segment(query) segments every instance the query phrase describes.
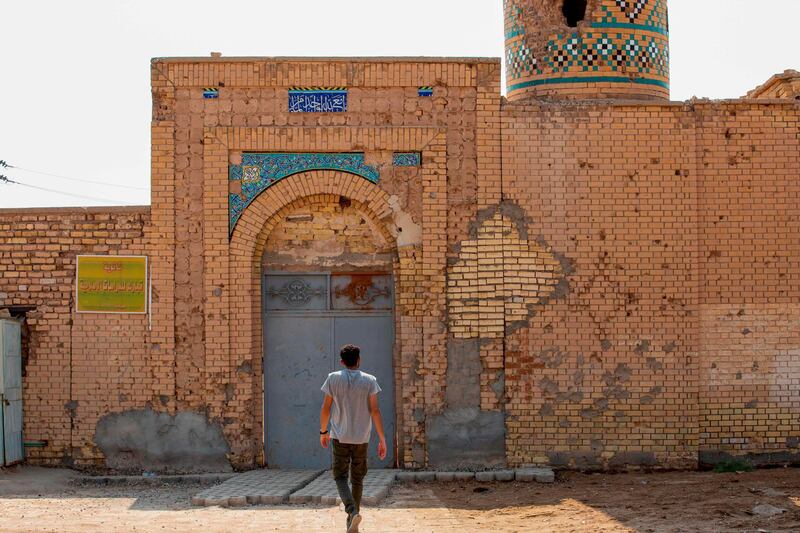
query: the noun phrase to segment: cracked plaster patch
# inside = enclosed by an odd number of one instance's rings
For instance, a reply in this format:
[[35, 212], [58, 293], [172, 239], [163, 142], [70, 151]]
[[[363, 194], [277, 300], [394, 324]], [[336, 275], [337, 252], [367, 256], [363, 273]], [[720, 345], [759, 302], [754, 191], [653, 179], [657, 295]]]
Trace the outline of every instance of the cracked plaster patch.
[[420, 224], [415, 223], [412, 216], [402, 210], [400, 199], [396, 196], [391, 196], [388, 201], [393, 213], [394, 228], [391, 228], [392, 232], [397, 239], [397, 247], [412, 246], [420, 244], [422, 240], [422, 228]]

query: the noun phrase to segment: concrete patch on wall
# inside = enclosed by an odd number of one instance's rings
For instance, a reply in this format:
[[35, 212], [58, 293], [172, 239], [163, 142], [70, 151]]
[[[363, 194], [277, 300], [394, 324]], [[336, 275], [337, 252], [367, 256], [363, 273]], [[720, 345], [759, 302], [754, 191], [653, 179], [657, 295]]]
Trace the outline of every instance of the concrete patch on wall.
[[182, 412], [175, 415], [144, 409], [106, 415], [98, 421], [94, 440], [103, 453], [108, 467], [119, 471], [146, 471], [187, 473], [231, 471], [231, 466], [227, 458], [229, 448], [220, 425], [209, 421], [202, 415], [191, 412]]
[[466, 407], [457, 409], [449, 409], [440, 415], [429, 417], [426, 429], [429, 465], [440, 470], [453, 470], [471, 468], [490, 468], [504, 466], [506, 461], [505, 450], [505, 418], [503, 412], [483, 412], [477, 407]]
[[446, 379], [446, 405], [450, 408], [474, 407], [480, 404], [480, 379], [482, 368], [479, 344], [479, 340], [461, 340], [453, 339], [448, 344], [448, 363]]
[[549, 465], [553, 467], [572, 468], [582, 470], [597, 470], [602, 468], [602, 463], [599, 453], [595, 451], [564, 451], [562, 452], [548, 452], [547, 455], [549, 461]]
[[698, 455], [700, 468], [712, 468], [720, 463], [736, 461], [749, 463], [754, 466], [779, 466], [783, 465], [800, 466], [800, 453], [792, 451], [778, 451], [761, 453], [731, 454], [727, 452], [715, 450], [700, 450]]
[[612, 469], [618, 469], [626, 467], [652, 467], [658, 465], [658, 461], [654, 453], [650, 452], [638, 452], [633, 451], [629, 452], [620, 452], [614, 455], [608, 462], [608, 467]]
[[505, 413], [481, 411], [481, 374], [483, 370], [480, 354], [480, 344], [478, 339], [471, 340], [451, 339], [448, 345], [448, 366], [446, 380], [446, 409], [442, 414], [427, 417], [426, 432], [428, 443], [428, 457], [430, 466], [443, 469], [478, 468], [505, 465]]

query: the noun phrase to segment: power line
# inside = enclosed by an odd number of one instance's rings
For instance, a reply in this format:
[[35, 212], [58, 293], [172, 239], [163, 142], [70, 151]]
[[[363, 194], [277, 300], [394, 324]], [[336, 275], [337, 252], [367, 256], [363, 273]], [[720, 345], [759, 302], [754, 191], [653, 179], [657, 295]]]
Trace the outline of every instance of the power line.
[[59, 190], [46, 188], [19, 182], [11, 179], [4, 175], [0, 175], [0, 182], [18, 185], [29, 188], [43, 191], [58, 194], [82, 199], [87, 200], [103, 202], [118, 203], [126, 205], [136, 205], [131, 203], [113, 199], [102, 198], [76, 194]]
[[42, 175], [65, 180], [77, 182], [104, 186], [118, 188], [133, 190], [147, 190], [147, 188], [124, 185], [113, 184], [99, 181], [77, 178], [39, 171], [16, 166], [10, 164], [3, 160], [0, 160], [0, 167], [13, 169], [34, 174]]

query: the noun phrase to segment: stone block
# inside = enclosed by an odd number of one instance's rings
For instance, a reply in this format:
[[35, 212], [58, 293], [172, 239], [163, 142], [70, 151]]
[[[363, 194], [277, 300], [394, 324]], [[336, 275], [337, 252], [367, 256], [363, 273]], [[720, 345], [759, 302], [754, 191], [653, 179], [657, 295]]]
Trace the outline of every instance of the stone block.
[[525, 482], [554, 483], [555, 477], [553, 470], [548, 468], [523, 468], [515, 470], [515, 477], [517, 481]]
[[436, 477], [436, 472], [416, 472], [416, 482], [431, 482], [435, 481]]
[[491, 471], [484, 471], [482, 472], [476, 472], [475, 477], [476, 481], [484, 483], [491, 482], [495, 480], [495, 472]]
[[402, 482], [416, 482], [416, 472], [410, 471], [397, 472], [397, 481]]
[[246, 506], [248, 502], [246, 496], [236, 496], [228, 498], [228, 505], [233, 507], [237, 507]]
[[210, 498], [205, 498], [203, 505], [208, 507], [213, 506], [228, 507], [228, 497], [212, 497]]
[[515, 477], [515, 472], [512, 470], [501, 470], [494, 473], [496, 481], [507, 482], [513, 481]]

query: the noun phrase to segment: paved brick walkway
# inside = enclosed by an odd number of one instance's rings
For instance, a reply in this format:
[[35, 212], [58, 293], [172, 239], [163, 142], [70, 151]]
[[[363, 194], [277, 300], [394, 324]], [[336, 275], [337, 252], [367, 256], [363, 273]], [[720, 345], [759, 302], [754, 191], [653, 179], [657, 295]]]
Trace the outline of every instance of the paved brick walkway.
[[[341, 501], [338, 496], [338, 492], [330, 470], [326, 471], [305, 487], [290, 495], [289, 499], [290, 503], [317, 503], [325, 505], [338, 505]], [[369, 470], [365, 479], [362, 500], [363, 504], [372, 506], [377, 505], [387, 496], [396, 479], [398, 470]]]
[[[200, 506], [243, 506], [249, 504], [277, 504], [286, 503], [299, 504], [312, 503], [326, 505], [337, 505], [341, 502], [330, 471], [308, 470], [257, 470], [237, 475], [221, 484], [203, 491], [192, 498], [192, 504]], [[410, 482], [454, 481], [475, 479], [480, 482], [505, 481], [518, 481], [548, 483], [554, 482], [554, 472], [548, 468], [524, 468], [515, 470], [476, 472], [404, 472], [396, 470], [370, 470], [365, 479], [362, 502], [366, 505], [376, 506], [386, 497], [395, 481]]]
[[306, 486], [322, 473], [318, 470], [256, 470], [240, 474], [219, 485], [210, 488], [201, 492], [192, 498], [192, 504], [200, 506], [238, 506], [262, 504], [278, 504], [286, 502], [292, 493]]

